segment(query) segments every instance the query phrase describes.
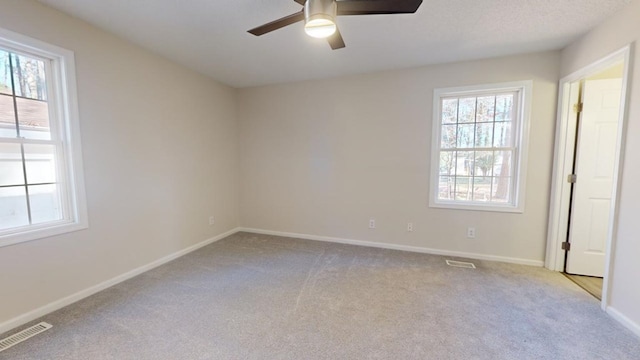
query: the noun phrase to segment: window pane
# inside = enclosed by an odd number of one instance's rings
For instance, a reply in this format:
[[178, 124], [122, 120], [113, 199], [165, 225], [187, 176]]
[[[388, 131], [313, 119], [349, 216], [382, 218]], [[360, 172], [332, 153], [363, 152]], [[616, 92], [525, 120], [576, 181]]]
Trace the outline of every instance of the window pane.
[[21, 185], [25, 183], [22, 162], [21, 148], [19, 144], [7, 144], [0, 143], [0, 186], [15, 185]]
[[8, 94], [12, 94], [11, 83], [11, 75], [9, 59], [9, 53], [5, 51], [0, 50], [0, 93]]
[[475, 153], [475, 170], [474, 175], [478, 176], [482, 176], [483, 178], [487, 177], [491, 177], [493, 175], [493, 171], [494, 161], [493, 152], [489, 151], [479, 151]]
[[27, 180], [28, 184], [49, 183], [57, 182], [56, 172], [55, 151], [55, 146], [51, 145], [43, 145], [25, 144], [24, 147], [26, 163]]
[[506, 203], [510, 202], [510, 197], [511, 177], [493, 177], [493, 187], [492, 202], [501, 203]]
[[495, 96], [487, 96], [483, 97], [478, 97], [477, 101], [476, 122], [493, 122], [494, 120], [495, 100]]
[[496, 97], [496, 112], [495, 116], [496, 120], [495, 121], [513, 121], [513, 94], [509, 94], [507, 95], [500, 95]]
[[35, 186], [29, 186], [29, 195], [31, 211], [32, 221], [33, 224], [54, 221], [62, 219], [62, 213], [60, 197], [57, 185], [37, 185]]
[[44, 61], [28, 57], [22, 55], [12, 54], [14, 70], [14, 82], [16, 87], [15, 92], [17, 96], [46, 101], [47, 100], [45, 72], [45, 65]]
[[494, 147], [513, 147], [512, 130], [512, 122], [495, 122], [494, 139]]
[[455, 177], [455, 200], [467, 201], [471, 200], [471, 185], [472, 177]]
[[455, 152], [449, 151], [441, 151], [440, 156], [439, 171], [440, 175], [455, 175]]
[[51, 138], [49, 123], [48, 103], [41, 101], [17, 98], [18, 117], [20, 128], [20, 136], [29, 139], [35, 139], [50, 140]]
[[499, 151], [494, 153], [495, 159], [493, 171], [493, 176], [503, 177], [507, 177], [511, 176], [511, 170], [512, 156], [511, 151]]
[[453, 200], [454, 179], [453, 177], [443, 176], [439, 176], [438, 193], [438, 198], [445, 200]]
[[11, 138], [16, 138], [17, 134], [15, 120], [15, 114], [13, 101], [13, 97], [10, 96], [0, 95], [0, 137]]
[[470, 98], [461, 98], [459, 101], [459, 109], [458, 120], [460, 123], [469, 122], [474, 122], [475, 120], [476, 104], [476, 100], [475, 96]]
[[458, 99], [444, 99], [442, 102], [442, 123], [445, 124], [451, 124], [451, 123], [455, 124], [457, 121], [457, 117]]
[[2, 230], [22, 226], [29, 225], [29, 222], [27, 210], [27, 206], [26, 191], [24, 187], [8, 187], [6, 188], [0, 188], [0, 230]]
[[476, 123], [475, 146], [478, 147], [492, 147], [493, 143], [493, 123]]
[[457, 152], [456, 167], [456, 175], [469, 176], [473, 175], [474, 159], [474, 151], [467, 151], [465, 152]]
[[479, 201], [488, 202], [491, 197], [491, 185], [492, 177], [477, 177], [477, 176], [473, 178], [473, 201]]
[[457, 148], [474, 148], [474, 140], [475, 124], [462, 124], [458, 125], [457, 142]]
[[446, 149], [456, 148], [456, 137], [457, 125], [443, 125], [441, 132], [441, 148]]

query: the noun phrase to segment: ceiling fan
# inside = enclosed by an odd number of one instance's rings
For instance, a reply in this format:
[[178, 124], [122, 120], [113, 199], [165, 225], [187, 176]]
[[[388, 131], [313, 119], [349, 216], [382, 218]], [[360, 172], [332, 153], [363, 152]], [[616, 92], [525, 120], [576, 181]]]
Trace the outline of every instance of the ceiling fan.
[[404, 13], [415, 13], [421, 4], [423, 0], [293, 0], [303, 6], [303, 11], [279, 19], [247, 31], [255, 36], [259, 36], [303, 20], [305, 21], [305, 32], [310, 36], [318, 38], [326, 38], [329, 44], [333, 50], [344, 48], [345, 44], [336, 23], [336, 16], [351, 15], [395, 14]]

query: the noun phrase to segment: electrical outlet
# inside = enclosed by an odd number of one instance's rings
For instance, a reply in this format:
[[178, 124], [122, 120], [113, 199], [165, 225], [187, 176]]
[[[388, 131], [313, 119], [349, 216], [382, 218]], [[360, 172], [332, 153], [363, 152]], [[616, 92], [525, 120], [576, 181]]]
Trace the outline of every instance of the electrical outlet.
[[468, 227], [467, 232], [467, 238], [468, 238], [472, 239], [476, 237], [476, 229], [473, 227]]
[[209, 225], [214, 225], [215, 221], [214, 217], [212, 216], [210, 216], [209, 219]]
[[407, 226], [407, 231], [409, 232], [413, 232], [413, 223], [409, 222]]
[[376, 225], [375, 223], [375, 219], [370, 219], [369, 222], [369, 228], [371, 229], [375, 229]]

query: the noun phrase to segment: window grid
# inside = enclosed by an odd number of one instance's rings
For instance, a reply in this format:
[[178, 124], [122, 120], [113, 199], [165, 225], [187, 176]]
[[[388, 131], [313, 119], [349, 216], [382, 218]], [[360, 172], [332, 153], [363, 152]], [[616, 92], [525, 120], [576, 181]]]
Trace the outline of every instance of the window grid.
[[[15, 78], [13, 60], [13, 55], [10, 51], [8, 54], [11, 82], [11, 87], [15, 121], [17, 138], [21, 138], [20, 129], [19, 117], [18, 112], [17, 100], [15, 96], [16, 90]], [[22, 142], [20, 145], [21, 158], [25, 192], [25, 197], [27, 209], [27, 213], [29, 224], [31, 226], [33, 222], [31, 212], [31, 203], [29, 193], [28, 180], [26, 168], [26, 158], [24, 150], [24, 145]]]
[[[455, 145], [451, 147], [444, 147], [441, 142], [440, 152], [450, 152], [453, 160], [453, 174], [446, 174], [448, 184], [453, 179], [453, 187], [446, 198], [440, 198], [440, 191], [437, 196], [441, 200], [464, 201], [475, 203], [502, 203], [506, 201], [496, 201], [494, 191], [497, 187], [496, 182], [504, 179], [502, 164], [500, 175], [496, 177], [494, 165], [498, 154], [508, 152], [511, 161], [516, 149], [515, 147], [496, 147], [496, 123], [508, 123], [513, 124], [513, 111], [516, 105], [517, 93], [505, 93], [481, 94], [473, 95], [473, 122], [461, 122], [461, 112], [460, 99], [470, 99], [472, 96], [441, 97], [440, 105], [443, 109], [445, 100], [456, 100], [456, 110], [455, 123], [445, 123], [441, 109], [440, 113], [441, 132], [443, 126], [455, 126]], [[489, 187], [488, 200], [476, 200], [476, 182], [478, 178], [476, 173], [478, 154], [482, 152], [490, 152], [492, 165]], [[493, 147], [478, 147], [478, 124], [491, 124], [491, 138]], [[479, 121], [478, 98], [492, 98], [491, 121]], [[502, 112], [510, 114], [509, 120], [497, 121], [498, 103], [498, 96], [511, 96], [511, 110]], [[471, 147], [461, 147], [461, 124], [473, 125], [473, 131], [470, 141]], [[459, 168], [458, 164], [461, 152], [468, 152], [473, 154], [466, 167], [471, 169], [468, 174], [459, 174]], [[458, 180], [462, 178], [467, 178], [467, 198], [463, 200], [458, 199], [459, 190], [463, 188]], [[509, 186], [506, 202], [510, 201], [514, 195], [513, 186]], [[507, 177], [508, 181], [513, 181], [514, 166], [510, 166]], [[509, 132], [509, 139], [513, 144], [514, 125]], [[483, 171], [482, 178], [487, 177]], [[504, 154], [502, 157], [504, 162]]]
[[[22, 226], [30, 226], [34, 225], [32, 188], [47, 186], [56, 186], [56, 207], [57, 216], [52, 221], [64, 220], [65, 207], [61, 196], [58, 179], [59, 173], [57, 166], [54, 173], [55, 181], [41, 182], [30, 182], [27, 166], [28, 161], [35, 162], [35, 159], [28, 159], [25, 145], [36, 144], [48, 144], [54, 146], [54, 159], [58, 160], [60, 154], [58, 150], [61, 143], [55, 140], [55, 123], [51, 117], [51, 111], [47, 111], [47, 117], [48, 133], [51, 140], [39, 139], [32, 139], [22, 136], [23, 126], [29, 126], [28, 122], [22, 125], [20, 119], [21, 111], [18, 105], [18, 98], [30, 102], [38, 102], [50, 105], [50, 82], [47, 77], [51, 74], [50, 61], [36, 56], [19, 53], [5, 48], [0, 48], [0, 51], [6, 52], [9, 69], [9, 77], [10, 93], [0, 93], [1, 97], [10, 97], [12, 102], [15, 129], [16, 135], [14, 139], [0, 136], [2, 143], [8, 144], [15, 143], [19, 145], [19, 159], [21, 163], [23, 183], [19, 184], [0, 185], [0, 189], [19, 188], [24, 189], [26, 210], [28, 223]], [[17, 93], [16, 71], [19, 71], [15, 60], [18, 56], [27, 59], [43, 62], [44, 87], [39, 92], [43, 98], [25, 96], [22, 84], [20, 89], [21, 95]], [[8, 230], [4, 226], [0, 226], [0, 230]], [[15, 161], [9, 159], [5, 161]]]

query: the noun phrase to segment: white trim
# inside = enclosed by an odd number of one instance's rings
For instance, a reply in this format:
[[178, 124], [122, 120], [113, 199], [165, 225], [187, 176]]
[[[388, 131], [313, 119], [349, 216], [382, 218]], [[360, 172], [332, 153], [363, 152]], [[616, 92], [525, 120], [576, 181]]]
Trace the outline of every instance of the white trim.
[[[429, 207], [437, 208], [467, 210], [500, 212], [523, 213], [525, 206], [528, 151], [531, 111], [532, 107], [533, 81], [529, 80], [459, 87], [443, 88], [434, 89], [433, 98], [430, 180]], [[448, 96], [453, 96], [457, 97], [467, 95], [481, 96], [483, 94], [494, 94], [504, 92], [515, 92], [519, 93], [518, 102], [517, 126], [515, 130], [516, 138], [514, 142], [516, 151], [513, 156], [516, 160], [517, 168], [513, 169], [513, 177], [512, 193], [513, 199], [511, 204], [499, 204], [438, 200], [439, 169], [440, 157], [440, 133], [442, 128], [440, 119], [441, 113], [441, 99]]]
[[187, 254], [238, 232], [241, 228], [235, 228], [231, 230], [171, 254], [122, 274], [98, 284], [85, 289], [78, 292], [16, 317], [0, 324], [0, 334], [8, 331], [22, 325], [90, 296], [117, 284], [132, 278], [145, 272], [169, 262]]
[[572, 170], [572, 162], [568, 160], [573, 158], [573, 141], [570, 137], [570, 107], [567, 103], [571, 84], [608, 67], [624, 59], [624, 71], [622, 81], [622, 93], [614, 174], [612, 200], [607, 239], [602, 299], [601, 306], [603, 310], [607, 309], [610, 296], [609, 278], [612, 273], [613, 260], [612, 258], [615, 247], [616, 230], [618, 218], [619, 190], [621, 184], [627, 121], [627, 105], [629, 101], [628, 83], [631, 58], [631, 45], [627, 45], [619, 50], [561, 79], [559, 83], [558, 118], [556, 130], [556, 138], [550, 202], [545, 267], [551, 270], [560, 271], [564, 269], [564, 255], [561, 245], [566, 237], [569, 211], [569, 196], [570, 188], [565, 179]]
[[[51, 126], [52, 140], [60, 141], [63, 146], [57, 146], [57, 162], [63, 165], [64, 171], [61, 175], [60, 184], [67, 184], [60, 191], [65, 194], [62, 206], [65, 218], [60, 221], [9, 229], [0, 236], [0, 247], [35, 240], [89, 228], [85, 189], [77, 93], [77, 87], [74, 52], [24, 35], [0, 28], [0, 44], [4, 47], [19, 53], [28, 52], [30, 56], [37, 56], [51, 61], [50, 74], [51, 81], [48, 80], [50, 111], [55, 111], [55, 126]], [[60, 155], [61, 150], [64, 155]]]
[[315, 235], [296, 233], [250, 228], [241, 227], [240, 231], [253, 233], [311, 240], [352, 245], [387, 249], [446, 256], [510, 263], [540, 267], [544, 265], [543, 261], [483, 254], [454, 251], [421, 247], [405, 245], [386, 243], [367, 241]]
[[559, 87], [559, 94], [555, 142], [553, 171], [552, 178], [547, 240], [547, 248], [544, 266], [553, 271], [563, 271], [564, 263], [561, 246], [562, 240], [566, 238], [568, 223], [568, 215], [570, 199], [570, 189], [566, 184], [565, 178], [567, 171], [572, 172], [573, 149], [570, 145], [575, 137], [575, 120], [569, 116], [571, 111], [570, 106], [571, 83], [562, 83]]
[[622, 50], [624, 62], [624, 67], [621, 94], [621, 101], [619, 115], [617, 146], [615, 157], [614, 177], [613, 180], [614, 187], [611, 198], [613, 199], [610, 210], [609, 227], [607, 234], [607, 247], [606, 251], [602, 298], [601, 307], [604, 311], [609, 306], [610, 296], [610, 276], [614, 265], [613, 256], [615, 249], [615, 241], [617, 237], [617, 231], [620, 196], [619, 190], [622, 185], [622, 176], [624, 157], [624, 150], [626, 147], [626, 140], [628, 109], [630, 94], [628, 90], [628, 81], [630, 73], [631, 55], [631, 45], [629, 45]]
[[636, 323], [611, 306], [606, 307], [606, 311], [610, 316], [632, 332], [637, 336], [640, 337], [640, 324]]
[[60, 62], [61, 79], [56, 83], [63, 87], [60, 93], [65, 97], [61, 102], [64, 106], [63, 110], [65, 114], [63, 118], [66, 123], [64, 136], [67, 155], [67, 178], [70, 184], [69, 188], [72, 192], [70, 195], [72, 203], [76, 205], [71, 209], [75, 211], [76, 222], [81, 226], [88, 228], [89, 224], [85, 188], [80, 123], [79, 109], [78, 104], [75, 59], [74, 53], [65, 49], [59, 49], [64, 57], [64, 61]]

